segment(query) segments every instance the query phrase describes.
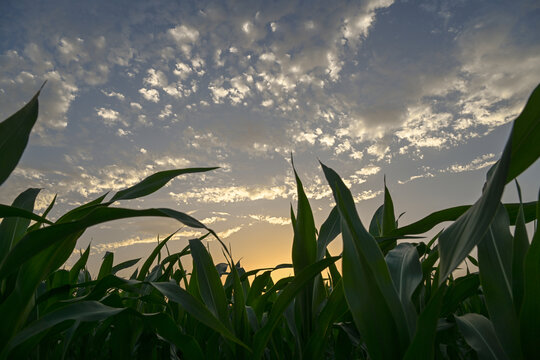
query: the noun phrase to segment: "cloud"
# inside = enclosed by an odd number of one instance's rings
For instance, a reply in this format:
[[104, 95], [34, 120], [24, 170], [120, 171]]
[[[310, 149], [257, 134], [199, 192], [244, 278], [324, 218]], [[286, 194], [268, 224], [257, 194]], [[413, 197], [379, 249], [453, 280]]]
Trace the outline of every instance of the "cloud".
[[168, 117], [171, 116], [172, 112], [172, 106], [173, 105], [170, 104], [166, 105], [159, 115], [159, 118], [163, 119]]
[[[112, 251], [116, 250], [120, 248], [143, 244], [153, 244], [158, 245], [158, 240], [157, 236], [145, 237], [135, 236], [127, 239], [108, 243], [103, 243], [92, 246], [92, 250], [99, 254], [108, 251]], [[203, 235], [203, 233], [199, 231], [195, 230], [184, 230], [178, 232], [169, 239], [168, 242], [183, 240], [187, 238], [197, 238]]]
[[104, 90], [101, 90], [101, 92], [105, 95], [109, 97], [115, 97], [120, 100], [124, 100], [125, 98], [126, 97], [122, 94], [118, 92], [113, 92], [115, 91], [108, 92]]
[[119, 114], [117, 111], [111, 109], [107, 109], [102, 107], [103, 108], [99, 108], [95, 109], [98, 116], [99, 116], [104, 120], [107, 125], [111, 125], [115, 123], [118, 120]]
[[73, 77], [54, 69], [53, 56], [34, 43], [29, 43], [22, 53], [15, 50], [9, 50], [0, 55], [0, 66], [3, 70], [0, 76], [0, 93], [5, 95], [0, 97], [0, 115], [6, 118], [24, 105], [41, 86], [46, 79], [47, 83], [40, 96], [40, 120], [36, 126], [36, 131], [42, 135], [45, 128], [60, 130], [65, 128], [68, 122], [66, 114], [77, 95], [78, 88]]
[[281, 217], [276, 217], [265, 215], [259, 215], [253, 214], [248, 216], [251, 218], [262, 222], [266, 222], [273, 225], [287, 225], [291, 223], [291, 220], [287, 218]]
[[474, 159], [470, 162], [466, 164], [454, 164], [443, 170], [440, 171], [443, 172], [460, 173], [462, 172], [478, 170], [492, 165], [496, 162], [495, 158], [496, 158], [495, 154], [490, 153], [478, 157]]
[[434, 178], [435, 176], [433, 173], [429, 172], [425, 172], [425, 173], [417, 175], [414, 175], [410, 177], [406, 180], [398, 180], [398, 183], [401, 184], [405, 184], [412, 181], [423, 178]]
[[155, 89], [151, 89], [141, 88], [140, 90], [139, 88], [139, 93], [147, 100], [155, 103], [159, 102], [160, 98], [159, 97], [159, 92]]
[[278, 198], [288, 198], [290, 191], [286, 186], [272, 186], [268, 187], [264, 186], [231, 186], [227, 187], [205, 187], [195, 192], [187, 191], [188, 192], [178, 193], [170, 192], [169, 195], [176, 201], [187, 203], [191, 201], [196, 201], [206, 203], [224, 203], [248, 201], [263, 200], [272, 200]]
[[367, 200], [374, 198], [383, 193], [383, 191], [381, 190], [376, 191], [370, 190], [366, 190], [352, 196], [355, 202], [359, 202]]
[[147, 72], [147, 77], [144, 78], [144, 84], [153, 87], [163, 88], [167, 87], [168, 83], [167, 77], [162, 71], [153, 69], [149, 69]]
[[405, 184], [418, 179], [427, 178], [433, 178], [437, 176], [437, 174], [452, 173], [457, 173], [473, 171], [483, 169], [491, 166], [496, 163], [496, 155], [492, 153], [481, 155], [475, 158], [468, 163], [462, 164], [455, 163], [443, 169], [435, 170], [429, 167], [422, 167], [423, 173], [417, 174], [419, 175], [414, 175], [405, 180], [398, 180], [398, 184]]
[[241, 226], [237, 226], [217, 233], [218, 237], [222, 239], [225, 239], [229, 237], [233, 234], [241, 230], [242, 230], [242, 228]]
[[139, 103], [135, 102], [131, 102], [130, 105], [133, 109], [140, 110], [142, 110], [142, 106]]
[[371, 165], [367, 165], [369, 166], [365, 166], [360, 170], [356, 171], [356, 174], [366, 176], [377, 174], [381, 169], [379, 166]]

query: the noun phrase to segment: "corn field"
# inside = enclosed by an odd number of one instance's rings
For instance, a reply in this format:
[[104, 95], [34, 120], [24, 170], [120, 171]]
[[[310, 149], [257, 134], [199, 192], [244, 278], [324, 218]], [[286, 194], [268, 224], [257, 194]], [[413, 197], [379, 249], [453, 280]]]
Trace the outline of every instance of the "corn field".
[[[132, 209], [113, 206], [154, 193], [177, 176], [209, 171], [216, 168], [189, 168], [158, 172], [107, 199], [107, 194], [65, 213], [53, 222], [46, 218], [56, 200], [40, 216], [34, 212], [34, 203], [40, 189], [31, 188], [18, 195], [11, 205], [0, 205], [0, 359], [417, 359], [540, 359], [540, 235], [536, 227], [540, 210], [539, 201], [500, 203], [504, 188], [537, 160], [540, 154], [540, 86], [534, 90], [521, 114], [514, 120], [512, 132], [497, 163], [490, 169], [480, 198], [472, 205], [442, 209], [406, 226], [398, 225], [390, 192], [384, 184], [384, 200], [367, 227], [360, 220], [350, 191], [336, 172], [321, 162], [321, 167], [336, 204], [322, 225], [317, 227], [299, 175], [295, 172], [299, 207], [290, 213], [294, 232], [291, 264], [282, 264], [270, 269], [245, 270], [233, 257], [216, 233], [198, 220], [180, 211], [166, 208]], [[91, 248], [87, 248], [68, 271], [64, 265], [87, 228], [110, 221], [144, 216], [172, 218], [189, 227], [202, 230], [206, 235], [191, 240], [182, 251], [160, 258], [162, 250], [172, 235], [161, 241], [144, 262], [137, 259], [115, 264], [113, 253], [106, 253], [96, 277], [92, 276], [86, 266]], [[23, 108], [0, 124], [0, 186], [9, 176], [21, 158], [38, 115], [38, 92]], [[218, 241], [227, 261], [216, 265], [205, 245], [206, 238]], [[425, 243], [419, 237], [445, 221], [451, 224]], [[273, 282], [272, 271], [290, 267], [295, 274]], [[327, 247], [333, 240], [342, 241], [343, 254], [330, 254]], [[459, 278], [454, 271], [465, 261], [474, 266]], [[534, 222], [534, 234], [528, 236], [526, 223]], [[116, 276], [121, 269], [133, 274], [128, 278]], [[478, 256], [470, 256], [476, 246]], [[192, 262], [191, 273], [184, 270]], [[342, 269], [335, 265], [341, 259]]]

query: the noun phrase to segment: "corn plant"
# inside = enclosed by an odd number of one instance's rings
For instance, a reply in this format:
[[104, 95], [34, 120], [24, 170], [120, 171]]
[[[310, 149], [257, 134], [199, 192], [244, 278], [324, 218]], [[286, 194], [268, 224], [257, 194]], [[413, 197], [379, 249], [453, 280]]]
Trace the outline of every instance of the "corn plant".
[[[501, 204], [503, 188], [536, 161], [540, 155], [540, 87], [536, 88], [518, 118], [499, 161], [489, 170], [481, 198], [474, 204], [440, 210], [406, 226], [399, 226], [389, 188], [384, 183], [384, 199], [366, 229], [359, 217], [351, 193], [335, 170], [320, 163], [336, 204], [320, 227], [316, 227], [310, 204], [293, 163], [298, 197], [296, 213], [291, 207], [291, 220], [294, 232], [291, 263], [246, 271], [214, 231], [187, 214], [168, 208], [135, 210], [112, 205], [151, 194], [177, 176], [208, 171], [216, 168], [177, 169], [159, 172], [107, 198], [107, 194], [69, 211], [54, 221], [46, 219], [55, 202], [55, 198], [41, 216], [34, 213], [34, 203], [40, 189], [28, 189], [15, 198], [11, 206], [0, 204], [0, 319], [0, 359], [135, 359], [540, 359], [540, 236], [536, 228], [530, 241], [525, 224], [538, 220], [540, 213], [539, 201], [523, 202], [518, 183], [519, 203]], [[115, 264], [113, 253], [106, 253], [96, 276], [88, 271], [89, 246], [70, 269], [63, 267], [85, 229], [104, 222], [142, 216], [168, 217], [204, 232], [203, 236], [191, 240], [182, 251], [170, 254], [167, 244], [174, 234], [162, 239], [145, 261], [135, 259]], [[0, 124], [0, 185], [8, 178], [22, 155], [38, 113], [38, 92], [26, 106]], [[225, 262], [216, 264], [203, 242], [211, 236], [221, 245]], [[448, 220], [452, 224], [427, 241], [420, 241], [421, 235]], [[337, 238], [343, 242], [343, 253], [334, 257], [326, 247]], [[291, 268], [295, 275], [273, 281], [273, 270]], [[465, 262], [467, 273], [458, 277], [455, 269]], [[117, 276], [119, 271], [135, 268], [129, 278]], [[341, 272], [334, 264], [342, 258]], [[476, 246], [478, 258], [470, 255]]]

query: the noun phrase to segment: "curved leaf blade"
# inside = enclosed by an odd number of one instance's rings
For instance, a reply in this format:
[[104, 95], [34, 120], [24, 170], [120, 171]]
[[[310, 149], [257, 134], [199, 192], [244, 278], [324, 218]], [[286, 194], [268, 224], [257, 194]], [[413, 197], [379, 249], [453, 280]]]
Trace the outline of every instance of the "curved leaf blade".
[[205, 172], [217, 169], [219, 167], [208, 167], [204, 168], [193, 168], [169, 170], [159, 172], [149, 176], [137, 184], [118, 192], [112, 197], [110, 201], [126, 200], [133, 199], [148, 195], [158, 190], [167, 184], [171, 180], [176, 177], [184, 174]]
[[519, 324], [513, 301], [512, 278], [512, 238], [509, 228], [509, 221], [508, 216], [503, 207], [499, 205], [497, 212], [487, 232], [477, 247], [481, 283], [490, 318], [500, 343], [508, 356], [513, 359], [518, 359], [522, 358], [521, 352]]
[[402, 243], [397, 245], [394, 249], [390, 250], [385, 257], [388, 268], [403, 308], [407, 321], [410, 336], [413, 337], [416, 330], [416, 323], [417, 317], [416, 310], [412, 302], [412, 296], [414, 292], [423, 279], [422, 269], [416, 247], [408, 243]]
[[486, 360], [509, 360], [508, 355], [507, 357], [498, 341], [492, 324], [488, 319], [481, 315], [473, 313], [469, 313], [462, 316], [455, 317], [457, 324], [467, 343], [477, 352], [479, 359]]
[[[321, 163], [326, 178], [331, 188], [342, 219], [341, 224], [343, 243], [342, 279], [346, 298], [357, 328], [364, 339], [370, 356], [374, 358], [387, 359], [393, 359], [402, 357], [409, 342], [409, 332], [404, 312], [384, 258], [378, 243], [365, 229], [356, 211], [352, 195], [337, 173]], [[396, 344], [390, 347], [380, 341], [381, 337]]]
[[29, 136], [38, 116], [38, 97], [44, 84], [28, 103], [14, 114], [0, 123], [0, 185], [6, 180], [17, 165], [25, 149], [28, 142]]

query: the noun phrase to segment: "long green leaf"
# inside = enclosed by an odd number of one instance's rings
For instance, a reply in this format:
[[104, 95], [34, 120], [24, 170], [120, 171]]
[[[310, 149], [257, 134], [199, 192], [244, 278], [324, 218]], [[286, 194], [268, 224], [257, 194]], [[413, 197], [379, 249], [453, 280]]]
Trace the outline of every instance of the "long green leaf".
[[5, 120], [0, 123], [0, 186], [7, 179], [18, 163], [27, 145], [30, 133], [38, 117], [38, 98], [41, 88], [25, 106]]
[[95, 301], [84, 301], [67, 305], [59, 309], [45, 315], [40, 319], [26, 327], [13, 338], [3, 355], [7, 355], [11, 349], [22, 343], [60, 323], [68, 320], [89, 321], [98, 321], [115, 315], [125, 310], [124, 308], [116, 308], [107, 306]]
[[382, 214], [382, 222], [381, 226], [382, 232], [382, 236], [386, 236], [392, 233], [392, 231], [396, 229], [396, 221], [394, 212], [394, 208], [392, 199], [388, 189], [386, 185], [386, 177], [384, 180], [384, 200]]
[[23, 263], [41, 251], [52, 245], [61, 241], [70, 235], [77, 234], [91, 226], [105, 222], [115, 220], [136, 217], [148, 216], [167, 217], [175, 219], [186, 225], [196, 228], [208, 229], [202, 223], [188, 215], [174, 210], [162, 208], [138, 210], [121, 208], [96, 208], [84, 217], [76, 221], [52, 225], [26, 234], [16, 245], [10, 252], [0, 267], [0, 278], [1, 278], [14, 271]]
[[512, 279], [512, 237], [510, 233], [508, 216], [502, 205], [499, 205], [497, 212], [487, 232], [482, 240], [478, 245], [478, 258], [480, 274], [480, 279], [491, 321], [500, 343], [508, 356], [516, 360], [522, 358], [519, 331], [519, 323], [513, 302]]
[[402, 243], [397, 245], [394, 249], [390, 250], [385, 257], [388, 268], [403, 308], [407, 321], [410, 336], [413, 337], [416, 330], [416, 323], [417, 317], [416, 310], [412, 301], [412, 296], [414, 292], [423, 279], [422, 269], [416, 247], [408, 243]]
[[[526, 254], [529, 248], [529, 240], [527, 232], [523, 208], [523, 206], [520, 206], [516, 220], [513, 243], [512, 258], [512, 275], [513, 297], [516, 313], [519, 313], [521, 306], [523, 297], [524, 267]], [[521, 190], [517, 181], [516, 181], [520, 202], [521, 204]]]
[[[298, 200], [298, 205], [296, 217], [296, 222], [294, 226], [294, 233], [292, 249], [292, 260], [295, 274], [299, 273], [304, 269], [315, 262], [317, 258], [317, 253], [316, 230], [312, 211], [301, 181], [297, 173], [293, 162], [293, 169], [296, 181]], [[312, 327], [312, 319], [313, 297], [314, 282], [310, 281], [305, 287], [298, 296], [295, 303], [295, 310], [300, 322], [297, 326], [301, 337], [302, 342], [306, 340]]]
[[[30, 223], [30, 219], [19, 217], [10, 217], [3, 220], [0, 225], [0, 264], [4, 259], [5, 257], [10, 250], [24, 234]], [[29, 212], [33, 212], [35, 200], [41, 189], [30, 188], [18, 195], [12, 203], [11, 207], [18, 208]]]
[[514, 122], [512, 137], [512, 149], [510, 166], [506, 180], [506, 184], [514, 179], [536, 161], [540, 156], [540, 146], [537, 145], [540, 143], [540, 85], [538, 85], [532, 93], [527, 102], [522, 112]]
[[498, 341], [492, 324], [488, 319], [481, 315], [473, 313], [469, 313], [462, 316], [455, 317], [458, 326], [466, 341], [477, 353], [480, 360], [509, 360], [508, 356], [505, 354]]
[[49, 224], [52, 224], [52, 222], [40, 216], [29, 211], [14, 207], [2, 204], [0, 204], [0, 218], [5, 218], [18, 217], [32, 220]]
[[137, 278], [140, 281], [144, 281], [150, 269], [151, 265], [160, 252], [161, 250], [166, 244], [176, 233], [176, 230], [175, 232], [166, 237], [165, 239], [156, 246], [141, 268], [141, 269]]
[[218, 273], [211, 257], [207, 250], [199, 239], [191, 239], [189, 243], [194, 264], [196, 266], [197, 270], [199, 288], [203, 301], [208, 308], [227, 328], [231, 328], [230, 320], [228, 315], [226, 295]]
[[[471, 208], [471, 205], [467, 205], [463, 206], [458, 206], [434, 212], [419, 220], [411, 224], [404, 226], [393, 231], [390, 236], [400, 237], [406, 235], [411, 235], [422, 234], [429, 231], [434, 227], [444, 222], [457, 220], [461, 216], [469, 209]], [[526, 224], [536, 218], [536, 202], [523, 203], [524, 214]], [[510, 217], [511, 225], [515, 225], [515, 220], [520, 207], [520, 203], [504, 204], [504, 205]]]
[[316, 261], [317, 254], [316, 231], [312, 211], [308, 200], [303, 188], [302, 183], [296, 172], [293, 166], [296, 181], [298, 196], [298, 207], [296, 217], [296, 223], [294, 227], [294, 236], [292, 250], [292, 254], [293, 266], [296, 274]]
[[[356, 210], [352, 195], [339, 176], [331, 169], [321, 164], [327, 180], [332, 189], [342, 219], [343, 255], [342, 267], [343, 281], [345, 295], [356, 325], [366, 344], [368, 352], [372, 358], [381, 359], [394, 359], [402, 357], [409, 342], [409, 333], [407, 323], [399, 297], [395, 288], [383, 255], [376, 240], [366, 230], [362, 224]], [[394, 346], [387, 346], [381, 339], [393, 342]]]
[[151, 282], [150, 284], [169, 299], [169, 300], [179, 304], [192, 316], [205, 325], [219, 333], [225, 338], [238, 344], [249, 350], [251, 349], [240, 340], [216, 317], [212, 313], [206, 306], [177, 284], [170, 282]]
[[112, 268], [113, 267], [114, 255], [112, 252], [107, 251], [104, 256], [103, 259], [98, 275], [97, 280], [101, 280], [103, 278], [107, 275], [111, 274]]
[[[538, 339], [540, 339], [540, 280], [540, 230], [537, 228], [525, 258], [524, 269], [524, 293], [521, 311], [519, 315], [521, 332], [522, 345], [524, 354], [527, 359], [535, 359], [540, 358], [540, 348], [538, 345]], [[537, 215], [540, 219], [540, 205], [537, 208]]]
[[110, 200], [113, 201], [133, 199], [148, 195], [158, 190], [167, 184], [172, 179], [180, 175], [191, 173], [196, 173], [205, 172], [217, 169], [219, 167], [210, 167], [206, 168], [193, 168], [169, 170], [159, 172], [151, 175], [135, 185], [116, 193]]
[[113, 274], [113, 275], [122, 270], [129, 268], [133, 266], [139, 262], [141, 258], [138, 258], [134, 259], [128, 260], [113, 266], [111, 270], [111, 274]]
[[81, 255], [81, 256], [77, 261], [72, 267], [70, 270], [70, 283], [75, 283], [79, 275], [80, 270], [84, 268], [85, 267], [88, 260], [89, 255], [90, 251], [90, 245], [89, 243], [86, 249]]
[[325, 257], [327, 247], [341, 232], [340, 224], [341, 220], [337, 206], [334, 206], [331, 211], [329, 215], [325, 221], [321, 226], [317, 240], [317, 260], [320, 260]]
[[[52, 209], [56, 201], [57, 197], [56, 193], [55, 195], [50, 203], [45, 210], [42, 215], [43, 218], [46, 218], [49, 213]], [[43, 222], [41, 221], [36, 221], [33, 225], [28, 228], [27, 231], [32, 231], [40, 228], [43, 224]]]
[[510, 162], [511, 146], [511, 141], [509, 140], [498, 163], [493, 168], [483, 193], [479, 200], [457, 220], [439, 235], [440, 269], [440, 274], [439, 283], [443, 283], [451, 273], [466, 257], [471, 251], [482, 239], [488, 230], [490, 224], [495, 216], [506, 182], [506, 178]]

